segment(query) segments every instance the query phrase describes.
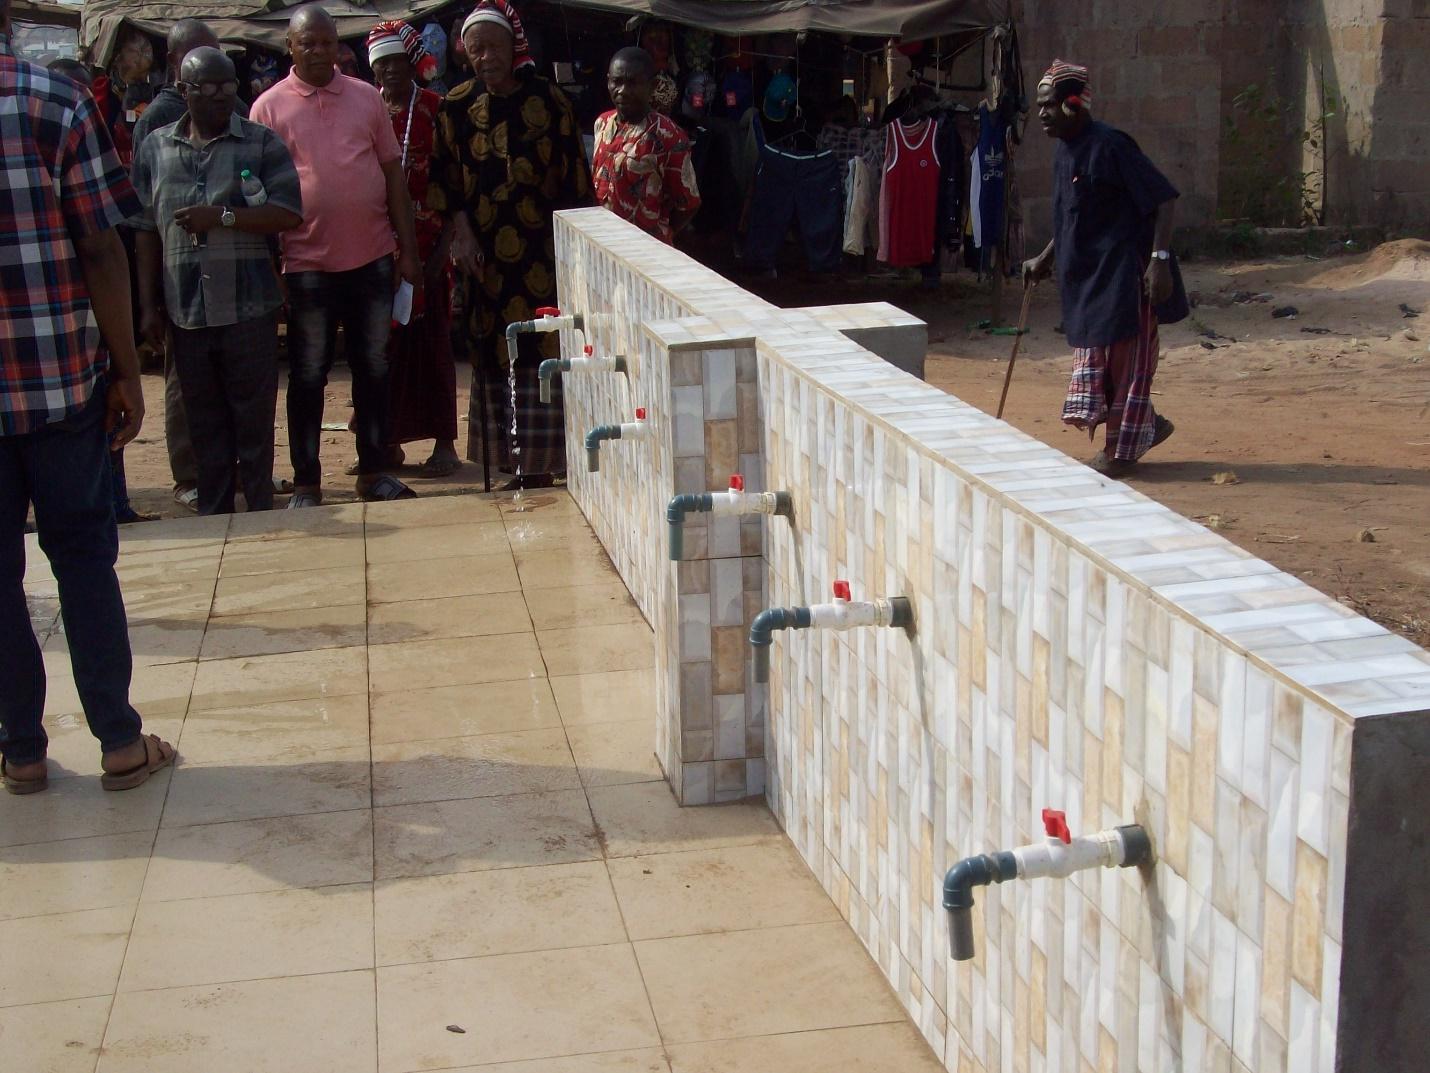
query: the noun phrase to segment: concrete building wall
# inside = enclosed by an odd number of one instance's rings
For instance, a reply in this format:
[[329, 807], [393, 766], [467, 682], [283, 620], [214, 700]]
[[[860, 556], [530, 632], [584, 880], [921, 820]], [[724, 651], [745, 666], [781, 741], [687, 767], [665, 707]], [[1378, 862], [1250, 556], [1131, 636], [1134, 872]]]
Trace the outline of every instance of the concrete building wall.
[[[1310, 207], [1334, 225], [1372, 225], [1411, 231], [1430, 225], [1430, 88], [1417, 76], [1430, 60], [1430, 0], [1192, 0], [1178, 5], [1156, 5], [1134, 0], [1019, 0], [1017, 13], [1030, 100], [1039, 75], [1055, 56], [1084, 63], [1091, 67], [1096, 115], [1133, 135], [1183, 193], [1178, 217], [1186, 225], [1202, 226], [1247, 214], [1247, 192], [1279, 180], [1294, 195], [1304, 185]], [[1051, 146], [1032, 124], [1017, 162], [1030, 246], [1047, 239], [1051, 210]], [[1279, 123], [1242, 123], [1235, 98], [1253, 85], [1283, 109]], [[1333, 114], [1320, 126], [1323, 100]]]

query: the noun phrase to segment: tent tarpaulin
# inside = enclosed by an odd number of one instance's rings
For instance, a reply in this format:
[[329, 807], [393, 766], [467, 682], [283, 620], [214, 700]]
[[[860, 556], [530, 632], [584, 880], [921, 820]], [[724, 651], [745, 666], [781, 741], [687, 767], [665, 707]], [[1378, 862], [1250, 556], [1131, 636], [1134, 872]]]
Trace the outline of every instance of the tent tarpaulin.
[[[203, 19], [225, 43], [246, 43], [281, 53], [286, 51], [285, 34], [294, 8], [301, 6], [301, 0], [218, 0], [207, 2], [157, 0], [85, 0], [80, 35], [81, 44], [91, 47], [95, 63], [107, 64], [117, 46], [120, 28], [126, 24], [163, 38], [175, 22], [185, 18]], [[363, 36], [376, 22], [394, 19], [418, 20], [458, 6], [456, 0], [325, 0], [321, 5], [335, 17], [340, 37], [347, 39]]]
[[[867, 36], [889, 36], [913, 40], [1002, 24], [1010, 18], [1010, 0], [563, 0], [572, 7], [651, 16], [727, 34], [747, 34], [806, 30]], [[226, 42], [243, 42], [282, 52], [290, 12], [302, 0], [212, 0], [206, 3], [157, 0], [86, 0], [80, 41], [92, 48], [96, 62], [107, 63], [117, 43], [119, 30], [126, 22], [161, 37], [175, 21], [186, 17], [203, 18]], [[471, 6], [472, 0], [326, 0], [321, 4], [336, 18], [341, 38], [361, 37], [377, 21], [396, 18], [423, 19], [453, 8]]]

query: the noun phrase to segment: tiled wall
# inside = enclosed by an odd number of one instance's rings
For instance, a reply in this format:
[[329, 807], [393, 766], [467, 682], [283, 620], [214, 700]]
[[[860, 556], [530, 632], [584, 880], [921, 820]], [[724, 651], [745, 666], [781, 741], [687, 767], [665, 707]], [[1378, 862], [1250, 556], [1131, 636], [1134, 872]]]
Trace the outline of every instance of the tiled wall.
[[[950, 1070], [1328, 1071], [1405, 1068], [1425, 1053], [1395, 1025], [1424, 1023], [1425, 982], [1395, 956], [1424, 942], [1425, 881], [1412, 864], [1430, 832], [1414, 797], [1430, 751], [1430, 656], [1199, 526], [882, 362], [834, 330], [823, 311], [780, 313], [749, 300], [672, 322], [668, 306], [633, 306], [643, 324], [642, 375], [668, 376], [669, 392], [648, 398], [659, 431], [650, 466], [572, 482], [579, 501], [596, 521], [612, 496], [623, 505], [622, 526], [598, 528], [634, 592], [671, 594], [649, 606], [662, 658], [660, 753], [678, 793], [697, 782], [683, 746], [710, 725], [723, 738], [717, 704], [707, 722], [702, 681], [681, 680], [709, 632], [746, 629], [756, 607], [825, 601], [834, 578], [849, 578], [858, 597], [909, 595], [916, 609], [914, 629], [778, 635], [766, 703], [742, 653], [746, 731], [764, 725], [763, 767], [771, 806]], [[699, 353], [703, 464], [708, 470], [711, 385], [729, 381], [720, 353], [735, 363], [737, 431], [752, 395], [761, 442], [741, 460], [753, 482], [794, 492], [796, 519], [762, 522], [762, 554], [740, 547], [741, 623], [733, 627], [735, 570], [714, 557], [673, 567], [664, 562], [664, 501], [694, 445], [695, 353]], [[1075, 831], [1139, 821], [1151, 831], [1159, 861], [1147, 874], [1108, 871], [977, 891], [975, 961], [953, 964], [939, 898], [943, 872], [961, 856], [1032, 842], [1041, 807], [1064, 808]], [[562, 249], [601, 259], [616, 227], [584, 215], [559, 220]], [[639, 263], [622, 268], [673, 281], [686, 261], [665, 247], [634, 247]], [[1367, 998], [1378, 976], [1397, 980], [1397, 1003]], [[714, 640], [710, 671], [737, 685]], [[1403, 794], [1388, 793], [1367, 771], [1383, 772]], [[1342, 978], [1342, 964], [1386, 965]], [[1364, 864], [1347, 892], [1350, 859]]]

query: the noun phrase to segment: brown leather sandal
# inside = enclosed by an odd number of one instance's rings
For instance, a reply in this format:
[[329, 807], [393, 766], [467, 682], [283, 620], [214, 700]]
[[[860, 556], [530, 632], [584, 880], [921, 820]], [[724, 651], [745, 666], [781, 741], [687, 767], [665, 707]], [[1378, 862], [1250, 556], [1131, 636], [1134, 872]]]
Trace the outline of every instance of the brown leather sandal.
[[107, 791], [120, 791], [136, 788], [148, 780], [150, 776], [173, 763], [177, 756], [176, 748], [152, 734], [146, 734], [140, 739], [145, 746], [146, 757], [144, 762], [123, 771], [102, 774], [101, 779], [102, 788]]
[[16, 795], [25, 795], [37, 793], [45, 790], [48, 786], [48, 772], [37, 778], [21, 779], [10, 774], [4, 760], [0, 757], [0, 777], [7, 792]]

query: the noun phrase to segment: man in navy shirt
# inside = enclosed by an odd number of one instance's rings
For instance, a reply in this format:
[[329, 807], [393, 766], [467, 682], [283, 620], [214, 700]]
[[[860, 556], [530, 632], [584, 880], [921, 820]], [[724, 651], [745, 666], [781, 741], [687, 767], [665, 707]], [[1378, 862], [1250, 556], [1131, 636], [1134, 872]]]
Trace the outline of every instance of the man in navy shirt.
[[1056, 263], [1062, 300], [1064, 330], [1075, 349], [1073, 372], [1061, 419], [1094, 435], [1098, 425], [1106, 423], [1106, 447], [1090, 462], [1094, 469], [1111, 476], [1126, 475], [1147, 450], [1165, 441], [1173, 432], [1172, 422], [1154, 412], [1150, 392], [1160, 353], [1155, 307], [1171, 296], [1173, 288], [1169, 249], [1177, 191], [1126, 134], [1091, 118], [1088, 69], [1058, 60], [1039, 83], [1037, 98], [1039, 118], [1046, 135], [1059, 139], [1054, 162], [1054, 239], [1042, 253], [1024, 264], [1025, 287], [1050, 275]]

